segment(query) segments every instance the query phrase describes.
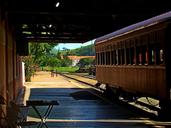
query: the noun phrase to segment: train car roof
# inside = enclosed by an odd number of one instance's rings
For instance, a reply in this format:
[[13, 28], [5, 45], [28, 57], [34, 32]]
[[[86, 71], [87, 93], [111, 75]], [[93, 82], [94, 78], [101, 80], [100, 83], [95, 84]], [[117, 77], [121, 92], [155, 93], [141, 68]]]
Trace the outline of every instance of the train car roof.
[[155, 24], [160, 22], [165, 21], [171, 18], [171, 11], [168, 12], [160, 15], [159, 15], [143, 21], [137, 23], [126, 27], [113, 32], [108, 34], [95, 39], [95, 44], [97, 44], [103, 42], [107, 40], [109, 40], [116, 37], [120, 36], [129, 32], [135, 31], [141, 28], [142, 28]]

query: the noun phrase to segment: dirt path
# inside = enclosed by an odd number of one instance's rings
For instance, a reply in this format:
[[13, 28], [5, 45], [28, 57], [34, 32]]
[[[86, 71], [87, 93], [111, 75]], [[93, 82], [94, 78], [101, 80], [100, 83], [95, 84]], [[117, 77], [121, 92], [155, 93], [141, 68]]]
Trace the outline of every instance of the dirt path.
[[56, 76], [55, 74], [52, 78], [51, 73], [52, 72], [48, 72], [40, 71], [41, 72], [36, 72], [34, 76], [32, 77], [31, 78], [31, 82], [58, 82], [60, 80], [61, 82], [61, 76], [59, 75]]
[[[40, 71], [41, 72], [36, 72], [36, 74], [31, 78], [31, 82], [25, 82], [26, 89], [24, 98], [24, 102], [29, 99], [30, 95], [31, 95], [31, 91], [32, 89], [41, 88], [47, 89], [52, 88], [67, 88], [65, 89], [74, 88], [80, 88], [79, 84], [73, 82], [60, 75], [59, 75], [52, 77], [51, 78], [51, 74], [50, 72], [46, 72]], [[81, 87], [84, 88], [88, 88], [86, 87]]]

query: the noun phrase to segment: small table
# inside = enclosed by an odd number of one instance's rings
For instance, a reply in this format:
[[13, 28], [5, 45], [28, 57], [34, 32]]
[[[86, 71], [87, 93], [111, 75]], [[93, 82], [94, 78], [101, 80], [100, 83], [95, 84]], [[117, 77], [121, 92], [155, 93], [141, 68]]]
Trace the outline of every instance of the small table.
[[[48, 128], [47, 123], [46, 125], [46, 120], [48, 117], [54, 105], [59, 105], [59, 103], [58, 102], [54, 100], [49, 100], [51, 101], [47, 100], [29, 100], [27, 101], [26, 102], [27, 107], [28, 106], [32, 106], [32, 107], [40, 118], [41, 120], [40, 125], [39, 123], [38, 128], [41, 128], [43, 125], [47, 128]], [[39, 111], [36, 106], [48, 106], [46, 111], [45, 111], [44, 115], [41, 115]]]

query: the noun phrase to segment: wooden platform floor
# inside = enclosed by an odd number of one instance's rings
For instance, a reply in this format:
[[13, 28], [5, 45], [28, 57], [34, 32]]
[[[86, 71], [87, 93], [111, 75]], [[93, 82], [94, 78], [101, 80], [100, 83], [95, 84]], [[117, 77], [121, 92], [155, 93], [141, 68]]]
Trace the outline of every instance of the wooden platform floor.
[[[154, 121], [150, 120], [145, 115], [141, 115], [135, 112], [134, 110], [118, 104], [116, 103], [112, 103], [95, 93], [90, 86], [83, 85], [76, 82], [72, 80], [69, 80], [59, 75], [56, 77], [51, 77], [49, 72], [40, 72], [32, 78], [32, 82], [27, 82], [26, 85], [27, 89], [26, 90], [25, 100], [45, 100], [56, 100], [59, 102], [59, 106], [54, 106], [51, 113], [48, 118], [46, 123], [49, 128], [107, 128], [143, 128], [158, 127], [165, 128], [162, 126], [158, 126]], [[28, 118], [28, 120], [35, 120], [40, 121], [32, 108], [30, 108]], [[46, 107], [39, 107], [39, 110], [43, 113]]]

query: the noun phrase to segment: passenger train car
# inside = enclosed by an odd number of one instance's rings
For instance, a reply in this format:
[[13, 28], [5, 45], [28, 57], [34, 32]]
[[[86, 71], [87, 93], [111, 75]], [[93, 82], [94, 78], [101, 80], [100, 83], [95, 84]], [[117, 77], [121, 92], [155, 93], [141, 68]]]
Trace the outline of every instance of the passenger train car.
[[122, 92], [127, 92], [133, 95], [139, 96], [152, 97], [160, 101], [160, 113], [167, 113], [171, 111], [171, 11], [166, 13], [129, 26], [98, 38], [95, 40], [96, 62], [96, 78], [99, 84], [105, 84], [107, 89], [109, 88], [118, 95]]

